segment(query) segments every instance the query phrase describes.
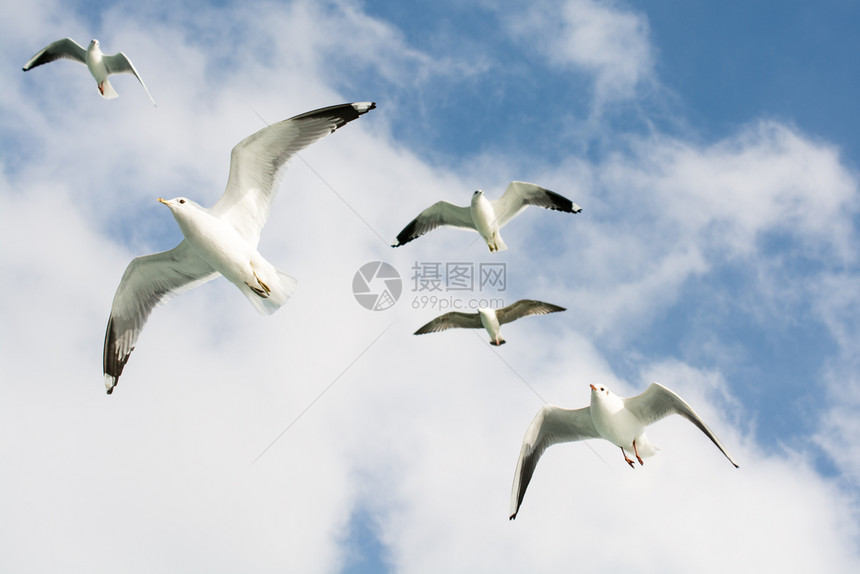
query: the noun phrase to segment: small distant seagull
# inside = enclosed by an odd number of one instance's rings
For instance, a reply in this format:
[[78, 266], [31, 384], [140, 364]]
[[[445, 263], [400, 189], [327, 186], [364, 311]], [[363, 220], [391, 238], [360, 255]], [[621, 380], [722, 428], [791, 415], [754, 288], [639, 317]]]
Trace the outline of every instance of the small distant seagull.
[[127, 267], [115, 294], [105, 336], [103, 363], [107, 394], [112, 393], [149, 314], [159, 302], [222, 275], [238, 287], [261, 314], [271, 314], [281, 307], [296, 289], [297, 280], [278, 270], [258, 252], [257, 245], [276, 193], [278, 175], [294, 154], [376, 107], [372, 101], [337, 105], [308, 112], [266, 127], [238, 143], [231, 152], [230, 170], [226, 190], [213, 207], [207, 209], [188, 199], [158, 200], [170, 209], [184, 236], [184, 240], [176, 247], [168, 251], [135, 258]]
[[31, 58], [23, 67], [23, 71], [27, 71], [38, 66], [52, 62], [59, 59], [69, 59], [85, 64], [97, 82], [100, 94], [106, 99], [113, 99], [119, 96], [108, 80], [109, 75], [121, 73], [129, 73], [134, 75], [140, 82], [154, 106], [156, 104], [140, 76], [127, 56], [122, 52], [112, 55], [104, 55], [100, 49], [98, 40], [93, 39], [86, 50], [70, 38], [64, 38], [48, 45]]
[[403, 245], [438, 227], [447, 225], [478, 232], [486, 241], [491, 252], [508, 249], [500, 235], [500, 229], [530, 205], [571, 213], [581, 213], [582, 208], [568, 199], [558, 194], [531, 183], [514, 181], [509, 184], [501, 198], [491, 201], [485, 198], [483, 190], [474, 191], [470, 207], [460, 207], [441, 200], [423, 211], [397, 235], [397, 241], [391, 247]]
[[734, 466], [739, 467], [717, 438], [700, 417], [680, 396], [658, 383], [652, 383], [645, 392], [631, 398], [622, 398], [612, 393], [604, 386], [591, 385], [591, 402], [589, 407], [571, 410], [549, 405], [543, 407], [532, 421], [525, 435], [514, 477], [511, 498], [511, 520], [515, 519], [527, 488], [539, 459], [547, 447], [558, 443], [595, 438], [605, 439], [620, 447], [625, 460], [634, 469], [634, 462], [626, 454], [634, 454], [640, 465], [644, 464], [642, 458], [656, 454], [656, 448], [649, 442], [645, 433], [645, 427], [672, 414], [681, 415], [700, 429], [721, 451]]
[[418, 329], [414, 334], [418, 335], [446, 330], [452, 328], [485, 328], [490, 336], [490, 344], [496, 346], [503, 345], [506, 341], [500, 336], [500, 326], [526, 316], [533, 315], [541, 315], [556, 312], [565, 311], [565, 308], [552, 304], [534, 300], [520, 300], [508, 306], [497, 310], [490, 308], [479, 308], [477, 313], [451, 312], [439, 316]]

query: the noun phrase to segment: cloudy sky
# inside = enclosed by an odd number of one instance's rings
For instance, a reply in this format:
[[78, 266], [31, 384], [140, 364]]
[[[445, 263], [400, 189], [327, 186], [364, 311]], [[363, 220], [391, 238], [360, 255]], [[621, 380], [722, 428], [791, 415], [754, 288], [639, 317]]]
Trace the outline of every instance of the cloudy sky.
[[[0, 83], [0, 285], [0, 571], [25, 572], [553, 572], [575, 568], [591, 572], [859, 571], [860, 567], [860, 377], [859, 116], [857, 110], [860, 9], [852, 2], [740, 2], [508, 1], [76, 2], [0, 0]], [[260, 245], [261, 254], [300, 281], [297, 293], [277, 314], [264, 318], [223, 278], [171, 300], [153, 312], [113, 396], [105, 396], [101, 366], [103, 335], [114, 292], [130, 259], [176, 246], [182, 234], [158, 197], [186, 196], [211, 206], [224, 190], [232, 145], [268, 124], [324, 105], [373, 99], [379, 108], [310, 147], [287, 170]], [[741, 466], [736, 471], [697, 429], [676, 416], [648, 430], [660, 453], [632, 472], [608, 442], [555, 445], [541, 460], [516, 522], [508, 521], [510, 487], [524, 432], [544, 402], [573, 408], [588, 404], [588, 383], [605, 384], [623, 396], [639, 393], [654, 380], [678, 391], [700, 413]], [[464, 205], [477, 187], [496, 197], [511, 180], [533, 181], [581, 204], [579, 216], [530, 209], [504, 229], [508, 251], [492, 255], [474, 234], [441, 229], [395, 250], [388, 246], [411, 217], [440, 198]], [[464, 330], [414, 337], [412, 331], [450, 306], [492, 298], [507, 303], [526, 297], [557, 303], [568, 311], [505, 326], [506, 346], [490, 347], [485, 333]], [[22, 73], [21, 66], [47, 43], [66, 36], [130, 56], [159, 105], [155, 109], [131, 75], [112, 80], [120, 98], [105, 102], [84, 66], [63, 61]], [[355, 271], [372, 260], [388, 262], [402, 276], [402, 294], [390, 309], [369, 312], [352, 295]], [[428, 291], [426, 269], [503, 264], [506, 283]]]

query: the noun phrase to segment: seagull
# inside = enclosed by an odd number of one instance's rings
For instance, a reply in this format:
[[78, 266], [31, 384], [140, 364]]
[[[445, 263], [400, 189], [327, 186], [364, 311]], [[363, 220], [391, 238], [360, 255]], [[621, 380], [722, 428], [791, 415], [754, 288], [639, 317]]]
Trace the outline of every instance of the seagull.
[[438, 227], [446, 225], [478, 232], [486, 241], [490, 252], [507, 250], [506, 246], [500, 235], [500, 229], [531, 204], [549, 209], [575, 214], [581, 212], [582, 208], [568, 199], [558, 194], [531, 183], [514, 181], [509, 184], [501, 198], [491, 201], [486, 198], [483, 190], [478, 190], [473, 193], [470, 206], [462, 207], [443, 201], [438, 202], [423, 211], [399, 233], [392, 247], [403, 245]]
[[680, 396], [655, 381], [640, 395], [628, 398], [620, 398], [604, 386], [591, 385], [591, 402], [589, 407], [572, 410], [550, 405], [544, 406], [535, 417], [526, 432], [517, 464], [511, 494], [511, 520], [515, 519], [527, 488], [539, 459], [547, 447], [558, 443], [595, 438], [603, 438], [620, 447], [625, 460], [634, 469], [634, 460], [629, 458], [628, 453], [635, 455], [640, 465], [644, 464], [642, 458], [656, 454], [656, 447], [649, 442], [645, 432], [645, 427], [672, 414], [681, 415], [700, 429], [720, 450], [737, 469], [737, 464], [728, 453], [719, 440], [698, 415]]
[[541, 315], [556, 312], [565, 311], [565, 308], [552, 304], [534, 300], [520, 300], [510, 305], [497, 310], [487, 307], [479, 308], [477, 313], [453, 312], [446, 313], [432, 320], [417, 330], [414, 334], [417, 335], [441, 331], [452, 328], [484, 328], [490, 334], [490, 345], [499, 346], [507, 342], [500, 336], [500, 326], [526, 316], [533, 315]]
[[31, 58], [23, 67], [23, 71], [27, 71], [38, 66], [60, 59], [74, 60], [86, 65], [97, 83], [100, 94], [106, 99], [113, 99], [119, 96], [108, 80], [109, 75], [120, 73], [131, 73], [138, 79], [155, 107], [156, 104], [139, 74], [127, 56], [122, 52], [112, 55], [106, 55], [102, 53], [98, 40], [93, 39], [86, 50], [70, 38], [64, 38], [48, 45]]
[[271, 314], [283, 305], [296, 288], [297, 280], [278, 270], [257, 251], [261, 231], [276, 193], [278, 175], [293, 155], [309, 145], [376, 107], [375, 102], [360, 102], [332, 106], [304, 113], [262, 129], [238, 143], [231, 152], [230, 172], [225, 192], [209, 210], [184, 197], [159, 201], [170, 209], [184, 236], [183, 242], [171, 250], [133, 259], [125, 271], [114, 296], [105, 336], [103, 360], [106, 391], [112, 393], [149, 314], [159, 302], [222, 275], [239, 288], [261, 314]]

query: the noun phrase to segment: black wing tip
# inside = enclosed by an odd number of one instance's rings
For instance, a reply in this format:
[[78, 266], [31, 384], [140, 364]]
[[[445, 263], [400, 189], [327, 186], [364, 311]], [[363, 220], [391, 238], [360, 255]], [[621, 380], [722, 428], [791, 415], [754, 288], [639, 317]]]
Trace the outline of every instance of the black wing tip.
[[546, 196], [552, 202], [547, 208], [554, 210], [570, 213], [579, 213], [582, 208], [575, 204], [569, 199], [555, 192], [546, 189]]
[[394, 247], [398, 247], [404, 245], [420, 236], [421, 235], [415, 233], [417, 226], [417, 219], [413, 219], [396, 237], [397, 243], [391, 245]]
[[103, 360], [103, 371], [105, 378], [106, 393], [110, 396], [113, 392], [134, 347], [132, 346], [124, 356], [117, 356], [111, 351], [115, 344], [117, 335], [113, 328], [114, 317], [112, 315], [108, 321], [105, 338], [105, 342]]
[[115, 389], [118, 383], [119, 375], [108, 373], [110, 372], [105, 372], [105, 380], [106, 394], [111, 395]]
[[350, 105], [357, 111], [358, 115], [362, 115], [374, 109], [377, 107], [376, 102], [371, 101], [369, 102], [355, 102]]
[[328, 117], [335, 118], [335, 124], [331, 131], [336, 130], [366, 113], [376, 108], [376, 102], [357, 102], [353, 103], [346, 103], [323, 107], [299, 114], [290, 118], [289, 121], [293, 121], [307, 119]]
[[509, 516], [509, 521], [511, 521], [515, 520], [517, 515], [518, 511], [515, 512]]

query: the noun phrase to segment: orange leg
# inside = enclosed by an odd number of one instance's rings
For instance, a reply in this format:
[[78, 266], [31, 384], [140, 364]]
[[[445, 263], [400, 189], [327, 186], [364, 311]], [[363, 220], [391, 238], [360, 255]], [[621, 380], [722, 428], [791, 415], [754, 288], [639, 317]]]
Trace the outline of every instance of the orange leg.
[[[639, 455], [635, 440], [634, 440], [632, 444], [633, 444], [635, 454], [638, 461], [640, 465], [644, 465], [644, 463], [640, 455]], [[632, 466], [632, 461], [631, 464]]]
[[[629, 458], [626, 454], [623, 448], [624, 447], [620, 447], [622, 451], [622, 454], [625, 460], [630, 466], [631, 468], [635, 468], [634, 463], [634, 461]], [[635, 447], [635, 442], [634, 445]]]

